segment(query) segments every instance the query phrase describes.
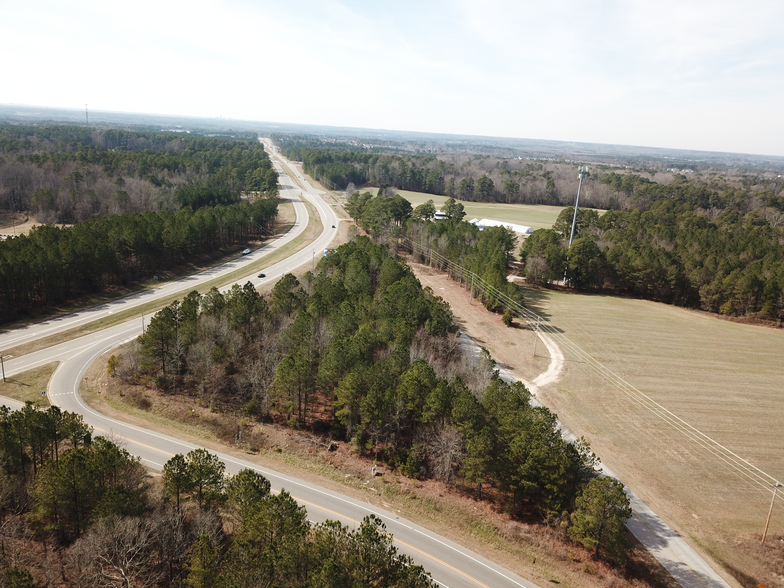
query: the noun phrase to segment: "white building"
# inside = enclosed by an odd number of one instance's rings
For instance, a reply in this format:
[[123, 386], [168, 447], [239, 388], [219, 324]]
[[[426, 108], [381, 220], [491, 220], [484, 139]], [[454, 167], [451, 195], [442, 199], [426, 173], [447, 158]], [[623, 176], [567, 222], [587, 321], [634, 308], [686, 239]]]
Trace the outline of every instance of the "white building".
[[532, 227], [501, 221], [490, 219], [475, 219], [469, 221], [481, 230], [488, 227], [497, 227], [501, 226], [511, 230], [517, 233], [526, 234], [530, 234], [535, 231]]

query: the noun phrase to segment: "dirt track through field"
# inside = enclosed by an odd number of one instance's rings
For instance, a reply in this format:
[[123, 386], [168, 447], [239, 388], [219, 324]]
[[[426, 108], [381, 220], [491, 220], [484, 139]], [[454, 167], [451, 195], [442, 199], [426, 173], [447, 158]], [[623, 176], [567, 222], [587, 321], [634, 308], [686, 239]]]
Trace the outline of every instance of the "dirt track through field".
[[517, 318], [513, 327], [506, 327], [503, 323], [501, 315], [488, 312], [480, 302], [472, 298], [469, 292], [456, 282], [451, 280], [444, 274], [435, 271], [424, 265], [413, 263], [408, 260], [410, 266], [424, 287], [430, 287], [435, 295], [440, 296], [448, 302], [454, 313], [455, 321], [463, 332], [479, 345], [487, 349], [498, 364], [516, 378], [527, 384], [541, 386], [556, 380], [561, 370], [562, 362], [552, 361], [549, 349], [540, 341], [535, 345], [535, 333]]
[[[603, 461], [678, 532], [727, 567], [743, 570], [763, 582], [779, 576], [784, 587], [784, 573], [759, 562], [773, 559], [773, 554], [756, 552], [770, 499], [756, 466], [774, 475], [780, 468], [784, 398], [780, 392], [784, 374], [781, 361], [784, 335], [781, 331], [726, 322], [706, 314], [638, 300], [526, 290], [528, 305], [547, 318], [554, 340], [566, 355], [557, 364], [565, 366], [558, 376], [547, 372], [541, 340], [533, 357], [533, 332], [527, 329], [507, 329], [499, 316], [488, 312], [457, 283], [425, 266], [412, 266], [420, 280], [449, 302], [462, 330], [487, 349], [510, 374], [528, 384], [574, 434], [586, 437]], [[784, 508], [775, 508], [772, 531], [780, 537]]]

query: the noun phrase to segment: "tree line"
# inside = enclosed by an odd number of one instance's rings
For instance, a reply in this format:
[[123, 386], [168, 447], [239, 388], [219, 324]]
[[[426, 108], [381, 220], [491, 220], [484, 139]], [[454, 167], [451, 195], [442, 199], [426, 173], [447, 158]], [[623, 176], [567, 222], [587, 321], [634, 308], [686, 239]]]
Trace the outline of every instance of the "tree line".
[[[435, 206], [431, 200], [413, 209], [410, 203], [399, 195], [387, 196], [356, 191], [348, 199], [346, 209], [359, 226], [366, 230], [378, 241], [397, 247], [399, 238], [404, 237], [418, 260], [448, 271], [443, 261], [422, 252], [433, 251], [448, 260], [474, 273], [497, 291], [521, 304], [523, 297], [521, 289], [507, 280], [508, 268], [512, 260], [517, 238], [513, 231], [503, 227], [492, 227], [481, 230], [475, 225], [464, 221], [465, 214], [463, 204], [452, 198], [448, 198], [441, 210], [448, 218], [435, 221]], [[494, 311], [504, 308], [499, 297], [477, 287], [472, 293], [483, 301], [487, 308]]]
[[272, 195], [277, 192], [277, 175], [266, 153], [254, 136], [236, 139], [109, 129], [91, 129], [69, 126], [40, 127], [2, 124], [0, 128], [0, 208], [16, 211], [29, 211], [41, 222], [71, 223], [119, 212], [138, 212], [239, 202], [242, 191]]
[[[489, 356], [474, 357], [462, 350], [449, 307], [421, 285], [406, 265], [392, 257], [386, 247], [361, 237], [322, 258], [315, 273], [306, 274], [303, 283], [290, 274], [279, 280], [268, 298], [261, 297], [250, 284], [234, 287], [226, 295], [215, 290], [203, 296], [195, 292], [156, 314], [135, 349], [128, 350], [120, 362], [121, 376], [132, 382], [151, 382], [167, 393], [191, 394], [218, 410], [234, 410], [238, 403], [244, 403], [246, 414], [298, 429], [308, 429], [348, 442], [357, 453], [383, 461], [411, 478], [433, 478], [472, 489], [478, 499], [493, 497], [513, 514], [567, 520], [594, 477], [595, 458], [585, 443], [569, 443], [561, 437], [554, 413], [532, 404], [530, 392], [521, 384], [501, 381]], [[603, 552], [621, 558], [624, 552], [602, 539]], [[607, 490], [618, 500], [618, 489]]]
[[[493, 157], [480, 152], [470, 154], [453, 145], [429, 145], [426, 153], [419, 152], [413, 145], [375, 141], [364, 142], [299, 135], [277, 134], [272, 137], [288, 157], [305, 162], [309, 172], [342, 189], [367, 186], [411, 190], [447, 196], [466, 201], [561, 205], [573, 205], [578, 186], [577, 169], [580, 163], [554, 158], [515, 158]], [[691, 164], [697, 171], [689, 178], [673, 169], [663, 169], [676, 163], [622, 161], [628, 165], [595, 164], [582, 184], [581, 201], [584, 206], [610, 210], [645, 209], [653, 200], [664, 197], [687, 201], [711, 214], [729, 207], [744, 213], [757, 209], [779, 226], [784, 225], [784, 184], [780, 176], [721, 166], [711, 169], [703, 165]]]
[[29, 234], [0, 241], [0, 317], [5, 321], [89, 294], [100, 292], [113, 285], [124, 285], [139, 278], [189, 262], [196, 255], [215, 252], [220, 249], [245, 244], [248, 240], [261, 238], [268, 233], [277, 214], [277, 198], [264, 198], [252, 202], [202, 207], [194, 210], [188, 207], [173, 211], [120, 214], [91, 219], [69, 227], [40, 226], [32, 229]]
[[94, 436], [79, 416], [51, 407], [44, 410], [29, 404], [16, 413], [0, 407], [0, 583], [15, 588], [35, 588], [47, 586], [97, 586], [128, 588], [163, 586], [189, 586], [200, 588], [267, 586], [343, 587], [375, 585], [385, 587], [430, 587], [434, 585], [426, 571], [398, 552], [380, 519], [369, 515], [354, 532], [335, 520], [311, 525], [306, 512], [285, 490], [272, 495], [269, 481], [254, 470], [245, 469], [227, 479], [223, 462], [202, 448], [172, 457], [164, 466], [160, 482], [155, 482], [136, 459], [111, 440]]
[[553, 228], [536, 230], [522, 245], [521, 254], [529, 281], [546, 283], [566, 279], [575, 289], [612, 291], [733, 316], [752, 316], [781, 321], [784, 317], [784, 227], [772, 225], [763, 208], [742, 213], [731, 204], [713, 216], [706, 214], [704, 206], [711, 195], [700, 191], [684, 190], [677, 199], [669, 186], [666, 190], [649, 188], [635, 192], [635, 197], [647, 199], [646, 210], [609, 211], [600, 216], [595, 211], [579, 210], [576, 237], [570, 248], [568, 242], [573, 210], [564, 210]]
[[[733, 316], [754, 316], [777, 321], [784, 319], [784, 206], [773, 192], [760, 192], [752, 203], [746, 194], [728, 190], [718, 194], [702, 186], [694, 185], [684, 177], [664, 186], [635, 175], [606, 174], [600, 180], [626, 193], [633, 208], [626, 210], [610, 210], [601, 215], [595, 210], [582, 208], [578, 212], [574, 242], [568, 247], [574, 209], [563, 209], [552, 229], [538, 229], [520, 245], [520, 254], [529, 283], [566, 282], [577, 290], [598, 290], [616, 292]], [[431, 250], [474, 273], [508, 297], [522, 302], [518, 288], [506, 280], [516, 241], [515, 235], [503, 227], [480, 230], [463, 220], [462, 204], [449, 198], [443, 208], [450, 219], [435, 221], [432, 201], [413, 208], [402, 198], [356, 192], [348, 198], [347, 210], [361, 227], [383, 242], [393, 243], [406, 236], [415, 252]], [[504, 305], [482, 289], [481, 294], [489, 309], [501, 309]], [[418, 259], [433, 264], [432, 260], [421, 254]]]
[[[438, 195], [444, 195], [466, 201], [521, 203], [532, 204], [567, 204], [573, 200], [577, 185], [575, 167], [564, 162], [542, 162], [516, 159], [505, 159], [479, 154], [450, 153], [428, 154], [400, 154], [388, 149], [351, 144], [347, 142], [323, 140], [307, 136], [272, 134], [273, 139], [286, 157], [303, 162], [305, 170], [334, 189], [347, 189], [351, 192], [355, 186], [365, 186], [416, 191]], [[583, 192], [583, 200], [587, 205], [605, 208], [618, 204], [610, 195], [612, 191], [591, 178], [592, 190]]]

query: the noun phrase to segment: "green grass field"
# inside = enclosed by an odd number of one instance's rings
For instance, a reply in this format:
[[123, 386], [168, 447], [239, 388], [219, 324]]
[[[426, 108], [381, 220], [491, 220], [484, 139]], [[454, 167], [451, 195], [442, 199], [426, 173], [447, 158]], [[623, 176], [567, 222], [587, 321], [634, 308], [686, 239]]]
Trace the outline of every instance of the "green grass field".
[[[772, 476], [784, 481], [784, 330], [729, 322], [708, 314], [652, 302], [604, 296], [528, 290], [526, 301], [564, 332], [555, 336], [567, 358], [564, 379], [542, 393], [545, 401], [577, 436], [585, 435], [601, 459], [667, 522], [707, 550], [716, 559], [752, 575], [759, 584], [771, 577], [761, 570], [768, 555], [756, 553], [772, 494], [763, 484], [754, 484], [736, 468], [707, 448], [706, 439], [693, 432], [686, 434], [621, 390], [568, 350], [568, 342], [575, 343], [623, 379], [699, 431]], [[784, 535], [784, 500], [774, 511], [770, 532]]]
[[[563, 208], [558, 206], [493, 203], [482, 203], [461, 201], [465, 208], [467, 220], [486, 218], [529, 226], [535, 229], [552, 227]], [[448, 197], [402, 190], [395, 191], [408, 200], [415, 207], [431, 199], [437, 208], [441, 207]], [[375, 195], [377, 188], [364, 188], [359, 191], [369, 191]]]

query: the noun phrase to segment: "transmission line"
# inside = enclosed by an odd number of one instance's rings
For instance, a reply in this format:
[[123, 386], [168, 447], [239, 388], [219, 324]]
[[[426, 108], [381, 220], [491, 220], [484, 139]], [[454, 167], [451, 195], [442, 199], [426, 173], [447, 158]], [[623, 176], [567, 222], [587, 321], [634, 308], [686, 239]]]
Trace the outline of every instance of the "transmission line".
[[470, 283], [472, 295], [484, 300], [491, 298], [499, 302], [532, 327], [538, 338], [540, 332], [553, 338], [575, 358], [586, 364], [596, 373], [638, 406], [646, 410], [690, 440], [692, 447], [712, 457], [722, 469], [757, 491], [771, 492], [778, 482], [775, 478], [695, 427], [628, 382], [603, 364], [558, 330], [556, 326], [524, 306], [473, 272], [463, 267], [434, 250], [403, 236], [400, 241], [412, 252], [428, 259], [430, 266], [443, 270], [466, 285]]

